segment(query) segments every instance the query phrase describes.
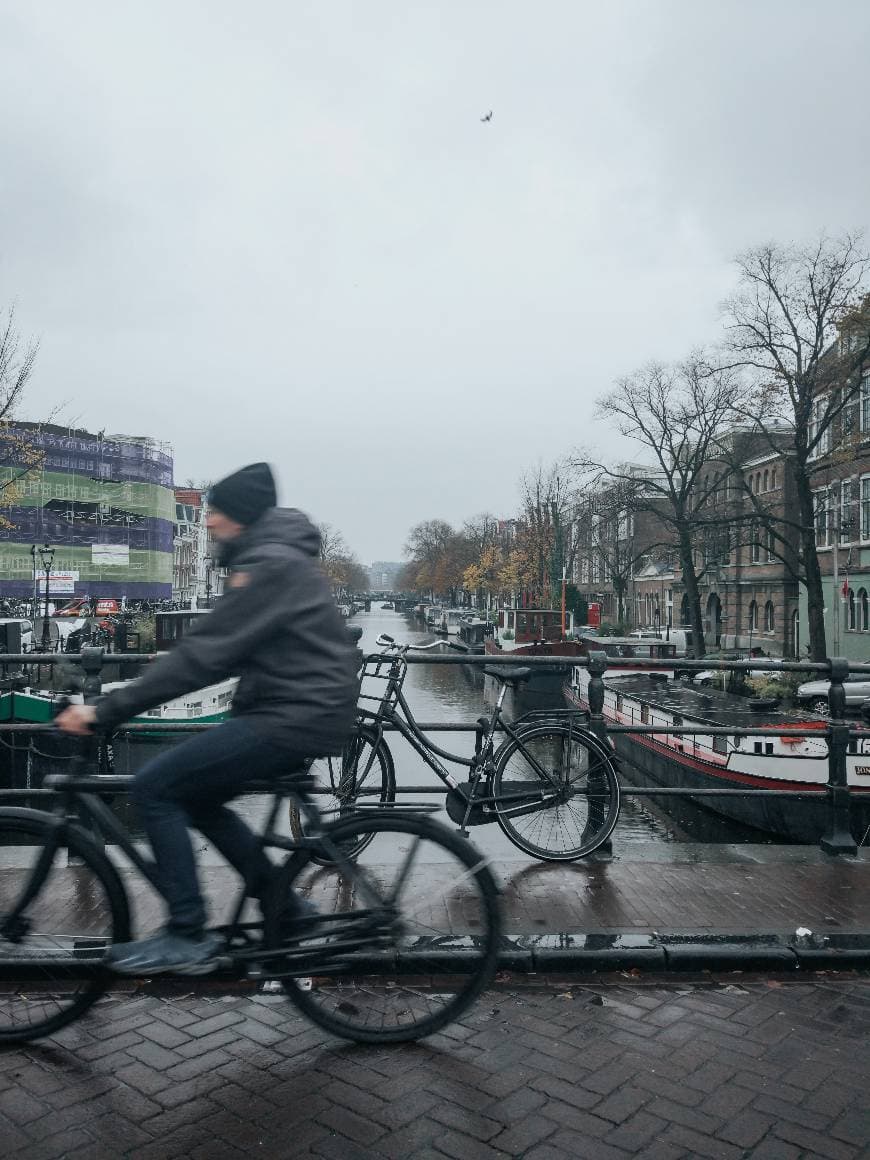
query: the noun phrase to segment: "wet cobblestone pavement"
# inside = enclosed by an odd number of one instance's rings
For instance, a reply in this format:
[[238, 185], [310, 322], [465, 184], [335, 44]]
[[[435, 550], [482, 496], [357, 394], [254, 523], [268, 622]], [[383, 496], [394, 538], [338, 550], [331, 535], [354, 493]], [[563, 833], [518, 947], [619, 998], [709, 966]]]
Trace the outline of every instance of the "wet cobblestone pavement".
[[207, 985], [114, 995], [78, 1024], [39, 1044], [0, 1052], [0, 1147], [4, 1156], [26, 1159], [220, 1160], [246, 1156], [468, 1160], [648, 1157], [663, 1160], [697, 1156], [775, 1160], [820, 1156], [841, 1160], [870, 1156], [870, 980], [852, 975], [760, 979], [734, 974], [692, 981], [624, 976], [540, 978], [531, 986], [506, 978], [459, 1023], [421, 1044], [387, 1048], [354, 1047], [326, 1037], [294, 1013], [281, 996], [222, 993]]

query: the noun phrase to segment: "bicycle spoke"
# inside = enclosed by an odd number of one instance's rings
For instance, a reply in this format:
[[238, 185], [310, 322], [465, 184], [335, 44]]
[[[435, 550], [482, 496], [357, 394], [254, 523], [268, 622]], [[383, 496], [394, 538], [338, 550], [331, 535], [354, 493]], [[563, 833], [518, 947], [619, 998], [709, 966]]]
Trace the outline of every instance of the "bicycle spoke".
[[403, 865], [401, 869], [393, 890], [390, 895], [388, 901], [391, 906], [397, 905], [400, 894], [410, 872], [415, 859], [420, 850], [421, 839], [418, 835], [414, 840]]
[[[585, 741], [582, 733], [565, 726], [544, 725], [524, 733], [501, 754], [493, 785], [497, 818], [502, 828], [519, 847], [542, 858], [567, 859], [579, 857], [597, 847], [612, 830], [618, 811], [618, 784], [612, 771], [594, 748]], [[542, 768], [547, 773], [547, 782], [556, 791], [537, 802], [535, 771]], [[522, 794], [527, 793], [527, 805], [522, 804]]]
[[[498, 916], [497, 893], [486, 863], [469, 843], [429, 820], [397, 815], [344, 822], [345, 829], [358, 826], [371, 832], [374, 839], [365, 852], [365, 866], [353, 865], [329, 873], [322, 869], [302, 876], [293, 885], [324, 910], [328, 897], [338, 910], [334, 923], [324, 923], [318, 953], [328, 957], [330, 942], [341, 939], [341, 929], [355, 913], [360, 917], [359, 931], [371, 930], [371, 947], [347, 953], [336, 950], [335, 968], [315, 967], [307, 991], [294, 980], [285, 984], [293, 1000], [320, 1025], [349, 1038], [376, 1042], [416, 1038], [441, 1026], [471, 1002], [494, 970]], [[372, 891], [387, 901], [379, 913], [369, 911], [366, 896]], [[408, 841], [408, 847], [397, 861], [394, 848]], [[371, 970], [373, 954], [380, 964], [376, 975]]]

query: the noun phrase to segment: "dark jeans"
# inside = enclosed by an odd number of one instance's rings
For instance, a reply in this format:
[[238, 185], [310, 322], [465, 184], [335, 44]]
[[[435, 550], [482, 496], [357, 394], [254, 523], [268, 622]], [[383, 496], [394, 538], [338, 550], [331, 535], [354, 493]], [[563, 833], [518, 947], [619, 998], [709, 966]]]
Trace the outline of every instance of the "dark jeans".
[[206, 909], [200, 890], [189, 826], [198, 829], [245, 879], [253, 896], [262, 897], [274, 869], [257, 837], [235, 812], [224, 804], [242, 792], [247, 781], [287, 772], [300, 762], [302, 756], [260, 738], [241, 717], [198, 734], [149, 762], [135, 776], [130, 794], [150, 842], [158, 868], [160, 888], [169, 910], [168, 929], [178, 934], [199, 938], [206, 926]]

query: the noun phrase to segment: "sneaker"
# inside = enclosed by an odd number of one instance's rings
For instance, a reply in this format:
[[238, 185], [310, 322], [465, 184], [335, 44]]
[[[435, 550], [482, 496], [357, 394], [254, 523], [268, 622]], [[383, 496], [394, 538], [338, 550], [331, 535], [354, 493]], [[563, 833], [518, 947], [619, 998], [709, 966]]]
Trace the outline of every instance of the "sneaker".
[[199, 940], [166, 931], [151, 938], [112, 946], [104, 964], [112, 971], [119, 974], [148, 976], [157, 974], [174, 973], [184, 975], [198, 975], [210, 973], [217, 968], [219, 953], [223, 946], [223, 938], [215, 932], [208, 932]]

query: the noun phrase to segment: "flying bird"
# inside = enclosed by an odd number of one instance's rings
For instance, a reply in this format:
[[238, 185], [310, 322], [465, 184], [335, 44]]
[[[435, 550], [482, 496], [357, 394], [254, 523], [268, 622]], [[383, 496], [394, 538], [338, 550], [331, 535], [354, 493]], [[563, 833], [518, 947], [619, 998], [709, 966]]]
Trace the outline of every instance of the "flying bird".
[[491, 109], [486, 115], [480, 118], [481, 122], [488, 122], [492, 120], [493, 115], [493, 111]]

